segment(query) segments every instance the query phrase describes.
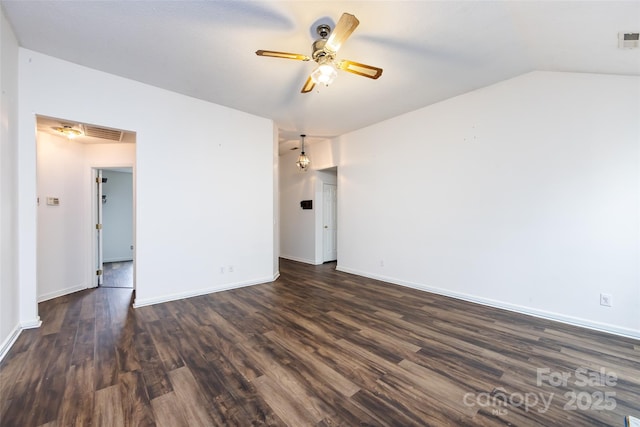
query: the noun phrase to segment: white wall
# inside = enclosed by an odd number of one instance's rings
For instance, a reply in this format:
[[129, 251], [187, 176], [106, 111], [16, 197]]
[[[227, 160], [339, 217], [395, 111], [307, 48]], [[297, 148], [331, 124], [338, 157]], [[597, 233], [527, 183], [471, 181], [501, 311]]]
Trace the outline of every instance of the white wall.
[[[274, 275], [273, 212], [273, 126], [272, 121], [79, 66], [25, 49], [20, 49], [19, 171], [21, 200], [19, 205], [20, 217], [26, 219], [18, 235], [21, 247], [20, 288], [25, 294], [21, 304], [36, 303], [36, 258], [35, 215], [36, 175], [34, 130], [36, 114], [52, 117], [72, 118], [77, 121], [136, 132], [136, 306], [272, 280]], [[84, 246], [89, 254], [92, 235], [88, 234]]]
[[[627, 335], [640, 336], [639, 211], [640, 78], [634, 77], [542, 72], [533, 72], [375, 125], [343, 136], [340, 145], [339, 182], [339, 269], [423, 289]], [[600, 292], [613, 295], [613, 307], [599, 306]]]
[[[38, 132], [37, 137], [37, 193], [39, 201], [37, 209], [37, 289], [38, 301], [43, 301], [93, 286], [95, 281], [94, 233], [92, 225], [94, 216], [94, 181], [92, 177], [92, 168], [107, 165], [133, 166], [135, 159], [135, 144], [83, 144], [69, 140], [65, 137]], [[57, 206], [47, 205], [47, 197], [57, 197], [61, 203]], [[128, 192], [130, 205], [132, 199], [130, 183]], [[127, 248], [131, 245], [131, 232], [128, 239]]]
[[133, 190], [132, 173], [125, 172], [104, 170], [102, 176], [108, 180], [103, 185], [103, 195], [106, 195], [106, 202], [102, 204], [103, 210], [103, 240], [104, 262], [133, 261]]
[[[280, 177], [279, 182], [281, 235], [280, 240], [280, 257], [310, 264], [315, 264], [315, 256], [314, 252], [315, 242], [314, 226], [315, 222], [314, 210], [303, 210], [300, 205], [301, 200], [313, 200], [315, 189], [315, 175], [312, 170], [300, 171], [295, 163], [299, 155], [299, 151], [293, 151], [280, 157], [279, 164]], [[307, 155], [312, 158], [313, 149], [305, 146]]]
[[[39, 302], [88, 287], [85, 265], [90, 262], [89, 253], [83, 245], [88, 223], [84, 217], [90, 215], [90, 206], [82, 195], [87, 183], [83, 182], [84, 160], [84, 146], [65, 138], [38, 132], [37, 145], [37, 194], [39, 202], [37, 208], [37, 293]], [[50, 206], [47, 202], [47, 197], [58, 197], [60, 206]]]
[[3, 10], [0, 6], [0, 91], [1, 95], [0, 110], [0, 361], [17, 336], [20, 330], [18, 271], [18, 252], [17, 227], [18, 222], [17, 207], [17, 177], [16, 173], [17, 155], [18, 83], [18, 43], [9, 24], [5, 17]]

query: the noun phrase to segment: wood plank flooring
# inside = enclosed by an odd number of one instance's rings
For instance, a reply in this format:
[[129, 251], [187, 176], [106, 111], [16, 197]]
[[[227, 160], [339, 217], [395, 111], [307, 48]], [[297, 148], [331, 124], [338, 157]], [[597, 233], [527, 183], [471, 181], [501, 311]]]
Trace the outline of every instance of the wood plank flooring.
[[609, 335], [408, 289], [335, 271], [335, 264], [312, 266], [281, 260], [281, 277], [275, 282], [136, 309], [130, 307], [132, 290], [102, 288], [75, 293], [39, 304], [43, 327], [24, 331], [0, 365], [0, 426], [242, 426], [261, 425], [284, 426], [553, 426], [622, 426], [625, 414], [640, 417], [640, 341]]

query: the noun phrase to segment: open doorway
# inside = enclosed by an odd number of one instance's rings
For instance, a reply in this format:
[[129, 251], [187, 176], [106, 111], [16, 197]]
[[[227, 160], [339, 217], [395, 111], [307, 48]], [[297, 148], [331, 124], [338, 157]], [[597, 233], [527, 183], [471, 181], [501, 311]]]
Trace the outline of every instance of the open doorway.
[[37, 297], [40, 302], [85, 289], [98, 286], [96, 262], [96, 243], [95, 234], [97, 221], [96, 204], [96, 174], [98, 169], [112, 169], [116, 166], [126, 167], [135, 174], [135, 132], [115, 129], [63, 119], [37, 115], [36, 120], [37, 127], [36, 140], [37, 219]]
[[96, 224], [96, 243], [97, 285], [103, 287], [126, 288], [134, 288], [134, 212], [133, 171], [131, 167], [104, 167], [95, 170], [96, 180], [96, 193], [95, 202], [97, 219]]

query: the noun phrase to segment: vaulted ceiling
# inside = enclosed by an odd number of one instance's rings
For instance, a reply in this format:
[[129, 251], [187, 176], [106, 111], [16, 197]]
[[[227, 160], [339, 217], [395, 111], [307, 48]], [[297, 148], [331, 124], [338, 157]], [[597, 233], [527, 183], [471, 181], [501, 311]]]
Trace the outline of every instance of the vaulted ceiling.
[[[275, 120], [283, 141], [295, 140], [301, 132], [316, 137], [336, 136], [442, 100], [534, 70], [640, 75], [640, 49], [618, 49], [618, 33], [640, 31], [640, 2], [594, 1], [202, 1], [0, 1], [22, 47], [86, 66]], [[335, 24], [343, 12], [353, 13], [361, 23], [340, 50], [338, 57], [381, 67], [385, 71], [377, 81], [341, 71], [333, 84], [303, 95], [299, 91], [316, 63], [255, 56], [255, 50], [264, 49], [310, 55], [318, 23]]]

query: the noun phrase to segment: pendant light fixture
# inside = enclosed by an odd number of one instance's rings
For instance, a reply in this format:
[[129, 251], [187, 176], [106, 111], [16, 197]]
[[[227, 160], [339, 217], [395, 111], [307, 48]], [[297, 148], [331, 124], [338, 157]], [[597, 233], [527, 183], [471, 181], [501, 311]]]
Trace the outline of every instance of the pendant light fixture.
[[307, 171], [310, 163], [310, 161], [304, 150], [304, 139], [307, 135], [301, 134], [301, 153], [297, 160], [296, 164], [301, 171]]

